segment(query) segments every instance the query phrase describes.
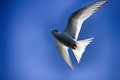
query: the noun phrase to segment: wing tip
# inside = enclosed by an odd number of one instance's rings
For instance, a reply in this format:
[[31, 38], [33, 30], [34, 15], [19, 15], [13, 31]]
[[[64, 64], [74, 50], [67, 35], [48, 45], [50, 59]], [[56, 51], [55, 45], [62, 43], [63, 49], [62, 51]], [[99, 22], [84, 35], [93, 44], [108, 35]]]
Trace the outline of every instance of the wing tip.
[[70, 66], [73, 71], [74, 69], [74, 67], [72, 66]]
[[69, 64], [68, 64], [71, 69], [75, 69], [74, 68], [72, 64], [73, 63]]
[[101, 0], [100, 2], [104, 4], [108, 3], [108, 0]]

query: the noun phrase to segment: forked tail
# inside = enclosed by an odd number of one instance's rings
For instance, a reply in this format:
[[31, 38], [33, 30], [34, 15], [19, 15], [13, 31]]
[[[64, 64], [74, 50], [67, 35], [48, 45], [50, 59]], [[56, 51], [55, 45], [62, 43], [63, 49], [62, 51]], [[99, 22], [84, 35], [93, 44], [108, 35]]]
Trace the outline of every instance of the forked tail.
[[72, 49], [74, 54], [76, 58], [78, 63], [79, 63], [81, 57], [85, 50], [87, 45], [91, 42], [93, 42], [91, 41], [95, 38], [88, 38], [90, 39], [79, 40], [81, 41], [76, 41], [76, 46], [77, 46], [76, 50], [74, 49]]

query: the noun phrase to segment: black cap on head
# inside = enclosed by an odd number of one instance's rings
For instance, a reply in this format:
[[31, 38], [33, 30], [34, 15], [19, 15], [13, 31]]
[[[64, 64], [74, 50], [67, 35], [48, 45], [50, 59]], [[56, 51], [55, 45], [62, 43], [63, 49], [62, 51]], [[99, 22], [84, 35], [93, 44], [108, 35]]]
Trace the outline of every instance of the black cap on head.
[[53, 31], [58, 32], [57, 30], [53, 30]]

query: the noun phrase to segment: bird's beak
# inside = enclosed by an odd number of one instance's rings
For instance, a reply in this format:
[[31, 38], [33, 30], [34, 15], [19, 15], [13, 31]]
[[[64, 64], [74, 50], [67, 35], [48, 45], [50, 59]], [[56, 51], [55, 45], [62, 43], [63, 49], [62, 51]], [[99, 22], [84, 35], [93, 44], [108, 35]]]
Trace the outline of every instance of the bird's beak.
[[52, 31], [55, 29], [50, 29]]
[[53, 35], [53, 30], [55, 29], [50, 29], [50, 30]]

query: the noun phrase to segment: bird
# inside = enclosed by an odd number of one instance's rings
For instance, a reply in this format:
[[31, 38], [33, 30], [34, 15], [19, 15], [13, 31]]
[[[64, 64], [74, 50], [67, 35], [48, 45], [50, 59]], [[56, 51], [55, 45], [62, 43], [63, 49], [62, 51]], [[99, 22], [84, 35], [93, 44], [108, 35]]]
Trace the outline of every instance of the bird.
[[70, 56], [68, 50], [69, 48], [72, 49], [74, 55], [78, 63], [79, 63], [83, 53], [84, 53], [86, 48], [94, 38], [93, 37], [91, 38], [80, 40], [78, 40], [79, 33], [81, 29], [81, 27], [84, 21], [91, 16], [104, 5], [107, 3], [107, 0], [100, 0], [102, 1], [95, 2], [78, 10], [72, 13], [69, 18], [68, 21], [67, 25], [64, 31], [63, 32], [57, 31], [59, 30], [53, 29], [51, 31], [52, 35], [54, 36], [57, 41], [56, 41], [55, 45], [61, 55], [65, 61], [69, 66], [70, 67], [73, 69], [74, 69]]

